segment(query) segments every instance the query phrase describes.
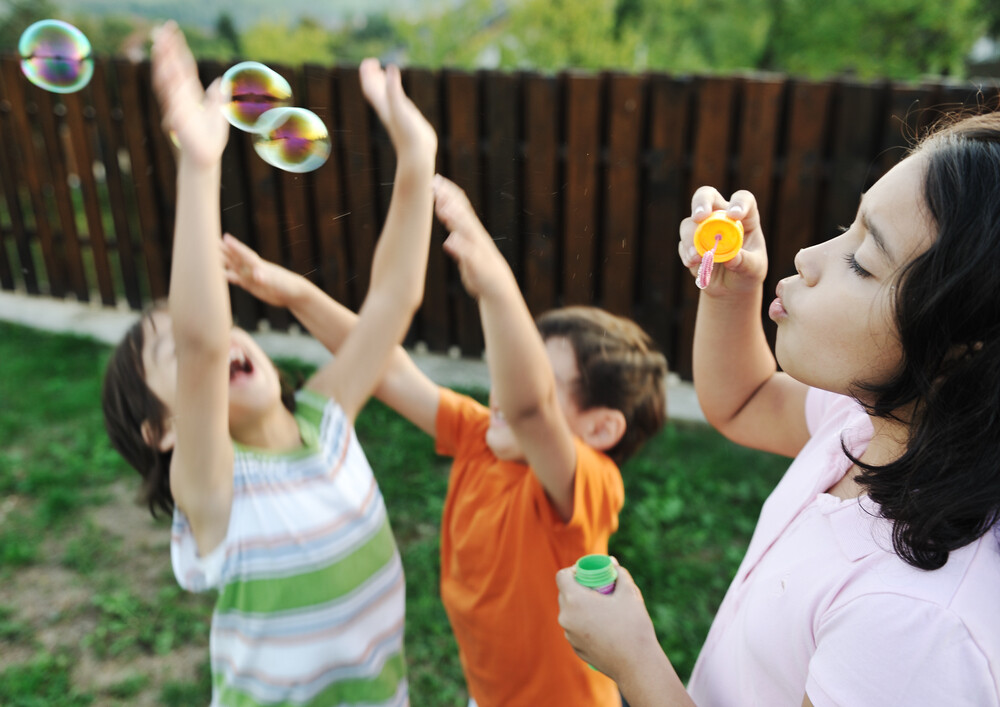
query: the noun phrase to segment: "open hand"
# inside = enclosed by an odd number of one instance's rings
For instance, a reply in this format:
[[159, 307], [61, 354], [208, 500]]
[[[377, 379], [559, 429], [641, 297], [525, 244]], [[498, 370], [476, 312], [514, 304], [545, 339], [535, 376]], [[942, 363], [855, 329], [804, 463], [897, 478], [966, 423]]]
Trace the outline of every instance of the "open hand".
[[279, 265], [263, 259], [252, 249], [228, 233], [222, 237], [221, 244], [226, 277], [229, 282], [240, 287], [267, 304], [280, 307], [289, 307], [292, 301], [302, 292], [304, 283], [303, 278]]
[[362, 61], [359, 70], [362, 91], [388, 132], [397, 154], [428, 158], [432, 165], [437, 149], [437, 136], [434, 129], [416, 106], [403, 91], [400, 71], [394, 64], [383, 70], [376, 58], [367, 58]]
[[763, 281], [767, 272], [767, 256], [757, 204], [754, 195], [746, 190], [736, 191], [728, 201], [713, 187], [701, 186], [692, 196], [692, 216], [685, 218], [680, 225], [679, 256], [684, 265], [696, 276], [702, 259], [694, 245], [694, 233], [699, 223], [703, 222], [714, 210], [725, 210], [729, 217], [741, 221], [744, 228], [744, 239], [742, 248], [733, 259], [715, 265], [710, 283], [704, 291], [709, 294], [721, 294], [727, 292], [744, 292], [756, 289]]
[[229, 125], [221, 110], [223, 99], [218, 78], [207, 91], [202, 88], [195, 60], [180, 29], [174, 22], [168, 22], [154, 31], [152, 50], [152, 82], [162, 113], [164, 130], [173, 134], [180, 148], [183, 159], [189, 159], [199, 164], [210, 166], [219, 161], [229, 136]]
[[444, 250], [456, 261], [464, 287], [471, 296], [477, 299], [498, 285], [502, 285], [504, 276], [509, 274], [509, 267], [487, 231], [478, 218], [465, 192], [453, 182], [440, 175], [435, 175], [433, 182], [435, 201], [435, 210], [438, 218], [450, 233], [443, 245]]

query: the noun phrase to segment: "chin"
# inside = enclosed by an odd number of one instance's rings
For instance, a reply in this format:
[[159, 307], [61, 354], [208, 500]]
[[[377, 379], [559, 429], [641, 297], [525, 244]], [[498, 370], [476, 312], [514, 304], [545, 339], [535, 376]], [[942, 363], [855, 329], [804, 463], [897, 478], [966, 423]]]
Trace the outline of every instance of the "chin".
[[501, 461], [524, 462], [523, 454], [514, 438], [512, 433], [508, 430], [499, 431], [489, 428], [486, 433], [486, 441], [487, 445], [496, 457]]

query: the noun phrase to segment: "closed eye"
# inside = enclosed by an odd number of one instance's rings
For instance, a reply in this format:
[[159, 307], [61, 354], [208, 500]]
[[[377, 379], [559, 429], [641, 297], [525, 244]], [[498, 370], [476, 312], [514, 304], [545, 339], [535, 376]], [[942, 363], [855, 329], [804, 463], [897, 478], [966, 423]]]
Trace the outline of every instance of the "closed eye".
[[853, 271], [861, 278], [870, 278], [874, 276], [871, 273], [865, 269], [856, 261], [854, 253], [849, 253], [844, 255], [844, 260]]

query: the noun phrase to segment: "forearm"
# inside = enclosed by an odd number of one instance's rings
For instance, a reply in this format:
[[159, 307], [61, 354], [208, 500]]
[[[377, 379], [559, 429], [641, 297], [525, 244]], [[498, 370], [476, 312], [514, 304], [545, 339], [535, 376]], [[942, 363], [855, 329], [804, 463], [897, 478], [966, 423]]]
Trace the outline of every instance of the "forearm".
[[478, 300], [487, 352], [487, 362], [490, 373], [491, 386], [496, 402], [515, 431], [521, 418], [533, 416], [547, 402], [558, 405], [555, 395], [555, 381], [545, 347], [512, 273], [504, 263], [497, 285], [483, 292]]
[[630, 657], [623, 669], [613, 676], [619, 688], [631, 707], [693, 707], [695, 703], [688, 694], [671, 663], [656, 640], [650, 640], [644, 649], [636, 651], [637, 655]]
[[709, 422], [721, 431], [776, 371], [776, 363], [764, 333], [761, 316], [762, 288], [758, 288], [752, 295], [731, 295], [717, 298], [702, 293], [699, 300], [693, 346], [693, 372], [694, 384], [700, 405]]
[[429, 247], [433, 202], [430, 197], [434, 163], [432, 154], [415, 154], [401, 153], [398, 158], [392, 197], [386, 219], [374, 253], [369, 292], [369, 296], [384, 293], [398, 303], [401, 322], [406, 326], [422, 301]]
[[210, 166], [191, 164], [182, 154], [178, 164], [177, 209], [170, 282], [169, 303], [174, 335], [178, 348], [188, 346], [194, 349], [214, 349], [228, 346], [229, 334], [232, 324], [230, 304], [219, 245], [221, 234], [219, 198], [221, 167], [218, 163]]

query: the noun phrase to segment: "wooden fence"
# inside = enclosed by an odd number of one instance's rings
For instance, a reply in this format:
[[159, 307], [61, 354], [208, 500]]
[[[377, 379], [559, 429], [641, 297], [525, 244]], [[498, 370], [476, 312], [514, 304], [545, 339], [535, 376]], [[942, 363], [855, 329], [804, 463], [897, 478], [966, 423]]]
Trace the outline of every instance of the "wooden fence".
[[[655, 337], [682, 376], [690, 376], [690, 348], [697, 291], [676, 255], [677, 229], [697, 185], [713, 184], [725, 193], [744, 187], [756, 193], [764, 218], [771, 262], [769, 289], [788, 272], [797, 249], [826, 238], [853, 218], [859, 194], [900, 158], [909, 139], [944, 111], [963, 105], [997, 105], [998, 85], [974, 83], [909, 85], [849, 81], [811, 82], [776, 76], [682, 77], [663, 75], [433, 71], [405, 70], [405, 88], [440, 132], [439, 170], [464, 187], [514, 271], [533, 313], [564, 304], [592, 303], [636, 319]], [[60, 97], [34, 87], [21, 75], [16, 56], [0, 59], [0, 287], [137, 309], [167, 293], [175, 189], [173, 160], [150, 89], [149, 64], [107, 59], [97, 61], [94, 78], [84, 91]], [[225, 153], [221, 202], [224, 227], [269, 258], [307, 275], [340, 300], [356, 309], [366, 290], [373, 249], [391, 192], [394, 158], [388, 139], [362, 98], [355, 68], [306, 66], [296, 70], [275, 66], [294, 86], [295, 104], [312, 109], [327, 123], [334, 144], [325, 166], [303, 176], [273, 169], [255, 155], [248, 135], [235, 130]], [[438, 226], [428, 267], [426, 298], [409, 337], [439, 352], [457, 346], [464, 355], [481, 355], [482, 336], [474, 303], [464, 294], [455, 268], [440, 248], [442, 234]], [[235, 320], [247, 329], [289, 327], [290, 316], [234, 291]], [[226, 66], [206, 62], [200, 66], [205, 81], [221, 74]]]

